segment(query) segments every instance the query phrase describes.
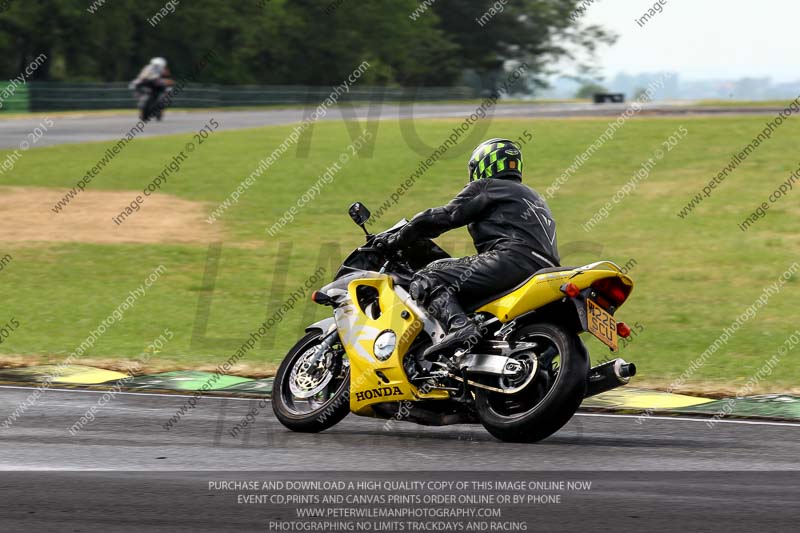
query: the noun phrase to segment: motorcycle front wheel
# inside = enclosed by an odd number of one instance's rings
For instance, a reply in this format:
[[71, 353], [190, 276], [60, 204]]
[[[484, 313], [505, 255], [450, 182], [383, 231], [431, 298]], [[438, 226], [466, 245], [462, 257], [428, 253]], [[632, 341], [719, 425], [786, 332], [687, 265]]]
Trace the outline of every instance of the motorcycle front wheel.
[[523, 372], [517, 379], [498, 378], [487, 384], [497, 389], [511, 390], [521, 383], [530, 382], [525, 388], [512, 395], [480, 388], [475, 389], [477, 410], [482, 424], [494, 437], [506, 442], [535, 442], [548, 437], [565, 425], [576, 412], [584, 398], [589, 367], [588, 352], [577, 335], [555, 324], [534, 324], [520, 329], [514, 341], [529, 343], [535, 347], [515, 356], [527, 373]]
[[142, 122], [146, 122], [149, 120], [148, 111], [148, 107], [149, 95], [143, 95], [138, 98], [137, 106], [139, 113], [139, 118]]
[[293, 431], [312, 433], [324, 431], [342, 420], [349, 412], [349, 404], [350, 366], [343, 349], [338, 342], [314, 363], [315, 354], [322, 341], [322, 332], [316, 331], [305, 335], [289, 352], [282, 362], [273, 382], [272, 405], [275, 415], [284, 426]]

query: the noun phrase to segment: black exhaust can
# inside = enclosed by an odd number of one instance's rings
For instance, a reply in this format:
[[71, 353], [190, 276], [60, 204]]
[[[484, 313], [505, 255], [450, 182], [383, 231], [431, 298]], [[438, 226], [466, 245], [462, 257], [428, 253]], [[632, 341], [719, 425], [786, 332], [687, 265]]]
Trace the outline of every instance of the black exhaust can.
[[621, 358], [617, 358], [594, 367], [590, 369], [587, 380], [587, 389], [585, 397], [593, 396], [616, 388], [627, 384], [636, 373], [636, 366], [632, 363], [628, 363]]

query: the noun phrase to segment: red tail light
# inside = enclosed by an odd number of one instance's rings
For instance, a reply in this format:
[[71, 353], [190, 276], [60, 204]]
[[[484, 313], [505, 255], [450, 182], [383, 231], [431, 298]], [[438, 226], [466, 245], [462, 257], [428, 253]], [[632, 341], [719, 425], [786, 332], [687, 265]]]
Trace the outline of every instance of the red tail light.
[[623, 338], [627, 338], [629, 337], [631, 333], [631, 329], [623, 322], [617, 322], [617, 327], [616, 325], [618, 335]]
[[575, 284], [570, 282], [563, 285], [560, 289], [563, 293], [567, 295], [568, 297], [573, 298], [577, 297], [580, 293], [580, 288]]
[[610, 300], [617, 307], [621, 305], [628, 297], [632, 289], [632, 287], [623, 283], [618, 277], [610, 277], [597, 280], [590, 286], [594, 289]]

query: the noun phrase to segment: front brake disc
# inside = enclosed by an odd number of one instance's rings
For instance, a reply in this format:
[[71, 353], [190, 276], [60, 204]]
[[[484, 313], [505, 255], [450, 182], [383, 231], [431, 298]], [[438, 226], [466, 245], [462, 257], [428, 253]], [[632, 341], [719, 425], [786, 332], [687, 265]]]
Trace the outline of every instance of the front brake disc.
[[312, 348], [303, 355], [295, 364], [292, 369], [289, 380], [289, 387], [292, 394], [295, 398], [306, 399], [315, 396], [325, 389], [333, 378], [333, 374], [329, 368], [311, 367], [311, 361], [315, 354], [316, 348]]

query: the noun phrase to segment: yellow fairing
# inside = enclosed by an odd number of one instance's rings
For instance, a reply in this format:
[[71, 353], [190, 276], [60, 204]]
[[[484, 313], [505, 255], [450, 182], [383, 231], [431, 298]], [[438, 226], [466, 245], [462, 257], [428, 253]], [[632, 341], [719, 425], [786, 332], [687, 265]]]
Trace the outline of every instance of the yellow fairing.
[[[402, 358], [423, 327], [415, 313], [394, 290], [391, 277], [377, 274], [375, 278], [365, 278], [352, 281], [348, 287], [351, 304], [336, 310], [340, 335], [349, 359], [351, 368], [350, 403], [351, 412], [368, 416], [372, 411], [370, 405], [377, 403], [424, 399], [445, 399], [449, 397], [446, 391], [435, 391], [424, 394], [408, 381], [402, 365]], [[378, 290], [381, 314], [376, 320], [366, 315], [359, 306], [356, 291], [359, 286], [370, 286]], [[374, 354], [374, 344], [378, 334], [388, 330], [395, 331], [397, 344], [389, 358], [381, 362]], [[388, 382], [381, 379], [376, 371], [387, 378]]]
[[477, 310], [477, 312], [485, 312], [494, 315], [502, 322], [507, 322], [525, 313], [561, 299], [565, 296], [560, 289], [563, 284], [570, 282], [582, 289], [588, 288], [594, 281], [604, 278], [613, 277], [618, 277], [628, 286], [633, 286], [633, 281], [627, 276], [622, 274], [618, 266], [610, 262], [600, 262], [567, 271], [541, 274], [533, 277], [521, 287], [512, 292], [493, 301]]

